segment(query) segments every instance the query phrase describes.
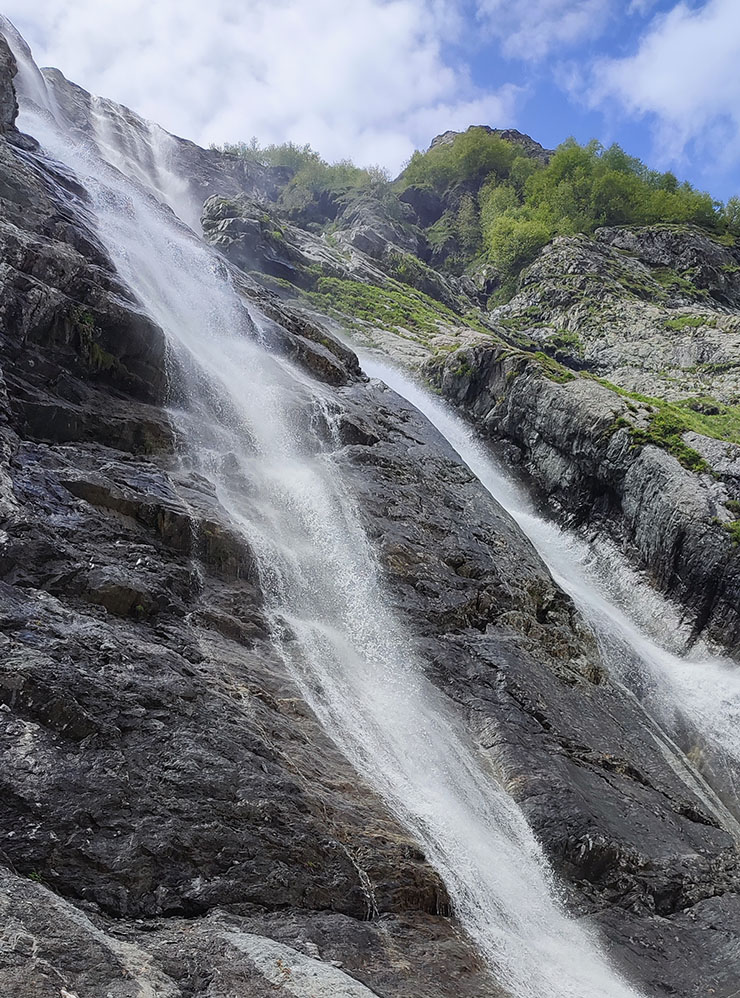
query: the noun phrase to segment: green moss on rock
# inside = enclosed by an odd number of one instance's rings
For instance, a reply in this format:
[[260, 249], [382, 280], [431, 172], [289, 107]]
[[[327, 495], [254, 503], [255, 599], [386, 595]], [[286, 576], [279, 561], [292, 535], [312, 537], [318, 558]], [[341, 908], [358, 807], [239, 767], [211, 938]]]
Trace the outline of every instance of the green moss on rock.
[[666, 321], [665, 326], [666, 330], [680, 331], [687, 328], [698, 328], [703, 326], [716, 327], [716, 321], [715, 317], [691, 315], [682, 315]]

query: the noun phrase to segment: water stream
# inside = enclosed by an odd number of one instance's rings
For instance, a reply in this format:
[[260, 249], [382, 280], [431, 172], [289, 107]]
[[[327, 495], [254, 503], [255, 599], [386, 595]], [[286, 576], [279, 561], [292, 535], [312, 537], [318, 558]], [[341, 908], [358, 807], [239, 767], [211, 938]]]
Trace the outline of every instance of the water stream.
[[21, 63], [21, 126], [42, 141], [44, 152], [73, 170], [90, 194], [99, 232], [116, 266], [152, 318], [162, 327], [186, 377], [187, 412], [177, 414], [186, 443], [183, 459], [212, 480], [222, 502], [254, 551], [276, 647], [327, 731], [366, 780], [383, 796], [444, 878], [458, 918], [487, 958], [497, 982], [517, 998], [635, 998], [635, 992], [614, 972], [589, 928], [565, 913], [546, 859], [519, 809], [487, 771], [443, 695], [425, 680], [423, 664], [415, 659], [411, 637], [389, 603], [372, 548], [362, 528], [355, 501], [331, 455], [334, 446], [328, 391], [288, 363], [265, 352], [259, 338], [260, 316], [235, 294], [221, 260], [156, 200], [162, 192], [132, 167], [120, 172], [127, 145], [116, 138], [124, 126], [119, 118], [109, 127], [98, 121], [94, 135], [71, 137], [53, 96], [16, 42], [16, 55]]
[[369, 376], [381, 379], [430, 420], [493, 497], [508, 511], [532, 542], [554, 578], [571, 597], [592, 626], [611, 674], [638, 695], [650, 715], [674, 736], [732, 811], [740, 818], [740, 666], [711, 651], [699, 641], [688, 653], [678, 610], [633, 569], [608, 538], [585, 539], [556, 525], [537, 511], [527, 493], [474, 430], [458, 413], [405, 373], [373, 354], [360, 352], [362, 367]]

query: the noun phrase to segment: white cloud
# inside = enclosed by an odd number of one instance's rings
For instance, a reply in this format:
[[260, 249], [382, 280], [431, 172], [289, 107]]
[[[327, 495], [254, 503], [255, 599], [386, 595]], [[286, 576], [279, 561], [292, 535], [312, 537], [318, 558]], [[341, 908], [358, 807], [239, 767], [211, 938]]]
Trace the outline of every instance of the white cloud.
[[604, 32], [612, 7], [612, 0], [477, 0], [478, 17], [493, 35], [500, 39], [503, 52], [509, 56], [531, 61], [542, 59], [552, 51], [598, 37]]
[[436, 132], [478, 123], [512, 125], [519, 89], [509, 84], [492, 93], [475, 89], [465, 70], [446, 63], [443, 47], [461, 28], [456, 0], [239, 0], [34, 0], [6, 0], [4, 10], [32, 46], [37, 63], [54, 65], [87, 89], [125, 104], [172, 131], [202, 143], [258, 137], [264, 142], [289, 140], [310, 143], [330, 159], [349, 156], [361, 163], [380, 163], [395, 171], [417, 146], [425, 146]]
[[682, 1], [669, 12], [654, 19], [641, 39], [636, 54], [620, 59], [603, 59], [594, 66], [589, 102], [594, 106], [615, 101], [630, 114], [651, 117], [655, 128], [656, 152], [664, 162], [680, 161], [688, 144], [692, 142], [707, 154], [721, 159], [724, 167], [740, 158], [740, 5], [736, 0], [710, 0], [697, 9]]
[[627, 13], [630, 15], [637, 14], [635, 15], [645, 16], [657, 5], [658, 0], [631, 0]]

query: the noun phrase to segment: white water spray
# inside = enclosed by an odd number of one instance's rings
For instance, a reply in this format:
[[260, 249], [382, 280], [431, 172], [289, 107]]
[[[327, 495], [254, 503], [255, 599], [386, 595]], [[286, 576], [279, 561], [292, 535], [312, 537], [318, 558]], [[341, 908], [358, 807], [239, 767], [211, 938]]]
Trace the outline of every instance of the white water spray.
[[181, 418], [191, 457], [217, 486], [219, 496], [255, 551], [276, 643], [306, 698], [341, 749], [412, 831], [445, 881], [457, 915], [487, 959], [499, 984], [519, 998], [635, 998], [635, 994], [611, 969], [588, 930], [565, 914], [543, 854], [520, 810], [483, 767], [444, 697], [425, 680], [403, 627], [391, 609], [353, 500], [316, 426], [329, 409], [327, 392], [288, 364], [267, 354], [251, 334], [248, 310], [233, 291], [221, 261], [146, 193], [87, 145], [73, 146], [64, 128], [29, 109], [23, 126], [38, 135], [48, 152], [74, 170], [91, 195], [101, 235], [119, 271], [166, 334], [189, 376], [190, 413]]

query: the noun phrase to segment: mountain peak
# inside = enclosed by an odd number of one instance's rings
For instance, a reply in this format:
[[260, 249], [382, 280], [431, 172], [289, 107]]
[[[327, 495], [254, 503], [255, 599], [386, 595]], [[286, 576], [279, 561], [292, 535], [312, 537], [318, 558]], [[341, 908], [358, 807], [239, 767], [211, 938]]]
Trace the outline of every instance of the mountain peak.
[[[516, 129], [500, 129], [485, 125], [470, 125], [466, 132], [476, 129], [481, 129], [494, 136], [501, 138], [510, 143], [521, 147], [525, 154], [546, 164], [554, 153], [554, 150], [547, 149], [528, 135]], [[430, 144], [429, 149], [444, 145], [451, 144], [457, 136], [464, 133], [458, 131], [448, 130], [436, 136]]]

